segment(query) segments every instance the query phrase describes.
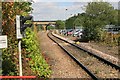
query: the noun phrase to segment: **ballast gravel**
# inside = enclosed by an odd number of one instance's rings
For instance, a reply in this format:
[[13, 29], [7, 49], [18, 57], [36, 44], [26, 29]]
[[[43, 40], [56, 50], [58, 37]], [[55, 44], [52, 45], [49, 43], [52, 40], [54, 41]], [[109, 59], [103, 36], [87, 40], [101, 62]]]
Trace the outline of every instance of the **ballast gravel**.
[[59, 46], [47, 37], [47, 33], [49, 32], [47, 32], [42, 31], [38, 33], [38, 36], [40, 41], [40, 45], [41, 51], [44, 56], [46, 59], [46, 60], [50, 66], [51, 70], [52, 70], [52, 74], [51, 74], [50, 78], [90, 78], [88, 74], [80, 67], [63, 51]]

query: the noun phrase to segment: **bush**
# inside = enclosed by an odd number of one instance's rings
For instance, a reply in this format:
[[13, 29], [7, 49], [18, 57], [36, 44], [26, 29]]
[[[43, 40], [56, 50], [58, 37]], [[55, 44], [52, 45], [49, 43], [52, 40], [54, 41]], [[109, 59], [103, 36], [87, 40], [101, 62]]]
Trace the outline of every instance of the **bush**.
[[40, 52], [39, 46], [34, 32], [29, 28], [27, 28], [26, 31], [26, 37], [23, 39], [21, 40], [23, 41], [22, 46], [26, 51], [26, 52], [30, 54], [26, 54], [26, 58], [29, 58], [29, 64], [32, 71], [39, 77], [46, 78], [50, 76], [51, 72], [49, 65], [47, 64], [44, 58], [43, 58], [41, 53]]
[[52, 26], [48, 26], [47, 29], [50, 30], [55, 28]]
[[119, 39], [120, 35], [118, 32], [118, 34], [108, 33], [103, 34], [105, 35], [103, 39], [103, 40], [105, 43], [110, 45], [111, 46], [118, 46]]
[[18, 63], [18, 55], [17, 57], [18, 53], [18, 50], [17, 52], [18, 46], [17, 47], [18, 43], [19, 42], [15, 39], [16, 38], [12, 36], [11, 38], [11, 34], [9, 37], [8, 35], [8, 48], [2, 49], [2, 75], [8, 75], [12, 76], [20, 74], [18, 72], [18, 68], [16, 64]]

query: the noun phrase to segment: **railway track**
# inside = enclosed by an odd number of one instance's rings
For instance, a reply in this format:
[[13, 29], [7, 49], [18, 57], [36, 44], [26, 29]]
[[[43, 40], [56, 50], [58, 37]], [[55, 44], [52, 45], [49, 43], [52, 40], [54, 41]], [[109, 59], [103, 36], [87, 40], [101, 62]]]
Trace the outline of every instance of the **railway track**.
[[[105, 73], [104, 70], [105, 67], [107, 72], [107, 69], [109, 73], [108, 74], [110, 73], [109, 70], [110, 67], [110, 71], [114, 72], [114, 73], [113, 77], [114, 75], [116, 79], [117, 78], [117, 74], [118, 74], [120, 70], [119, 66], [116, 65], [106, 60], [104, 62], [104, 59], [98, 58], [100, 57], [92, 54], [92, 53], [82, 49], [78, 46], [67, 41], [62, 39], [61, 38], [56, 36], [51, 33], [48, 33], [48, 37], [58, 44], [74, 61], [88, 73], [91, 77], [92, 78], [95, 80], [98, 80], [100, 78], [112, 78], [110, 77], [114, 78], [111, 76], [102, 76], [106, 74], [101, 75], [96, 73], [100, 72], [102, 73], [102, 70], [104, 74]], [[100, 69], [100, 68], [101, 67], [103, 67], [103, 69], [99, 70], [101, 71], [96, 72], [96, 70]], [[92, 67], [93, 66], [97, 69], [92, 69]], [[104, 66], [100, 66], [98, 65], [102, 65]], [[97, 63], [95, 64], [95, 61]], [[111, 66], [108, 66], [109, 64]], [[99, 68], [96, 68], [97, 67], [99, 67]], [[105, 62], [106, 64], [104, 64]], [[108, 65], [106, 65], [107, 63]], [[94, 65], [97, 65], [97, 66], [96, 66]], [[91, 55], [93, 56], [90, 56]]]

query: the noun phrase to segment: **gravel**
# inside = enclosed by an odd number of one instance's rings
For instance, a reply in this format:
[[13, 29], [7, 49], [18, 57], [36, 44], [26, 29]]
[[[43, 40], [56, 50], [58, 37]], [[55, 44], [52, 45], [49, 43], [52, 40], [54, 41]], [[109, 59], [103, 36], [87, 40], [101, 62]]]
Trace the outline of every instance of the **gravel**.
[[52, 41], [47, 37], [47, 32], [42, 32], [44, 31], [40, 32], [39, 31], [38, 35], [40, 38], [40, 46], [42, 54], [45, 56], [46, 60], [50, 66], [50, 67], [52, 71], [51, 77], [49, 78], [89, 78], [89, 75], [74, 62], [63, 50], [62, 51], [60, 47], [58, 47], [58, 45]]
[[[118, 50], [118, 46], [112, 47], [105, 45], [104, 45], [100, 43], [90, 42], [91, 43], [80, 42], [79, 46], [80, 46], [85, 49], [89, 50], [89, 51], [94, 53], [99, 56], [103, 57], [103, 58], [108, 60], [114, 63], [115, 64], [119, 65], [120, 62], [118, 58], [119, 55]], [[71, 40], [76, 40], [79, 38], [75, 37], [62, 35], [58, 34], [59, 35], [63, 37], [67, 38]]]
[[73, 55], [81, 62], [89, 69], [91, 70], [89, 71], [92, 71], [95, 75], [96, 73], [96, 77], [97, 76], [100, 78], [118, 78], [118, 74], [119, 72], [120, 71], [116, 70], [110, 66], [107, 65], [103, 63], [97, 59], [93, 57], [92, 57], [86, 53], [70, 45], [65, 43], [65, 42], [62, 41], [57, 39], [58, 42], [63, 44], [63, 45], [67, 50], [68, 51]]

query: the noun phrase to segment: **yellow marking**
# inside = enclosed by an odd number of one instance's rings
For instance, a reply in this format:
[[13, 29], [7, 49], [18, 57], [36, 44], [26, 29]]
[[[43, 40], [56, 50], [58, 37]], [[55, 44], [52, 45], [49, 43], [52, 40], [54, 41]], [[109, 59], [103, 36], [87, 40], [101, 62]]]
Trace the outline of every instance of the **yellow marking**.
[[79, 40], [78, 42], [77, 40], [76, 44], [80, 44]]

